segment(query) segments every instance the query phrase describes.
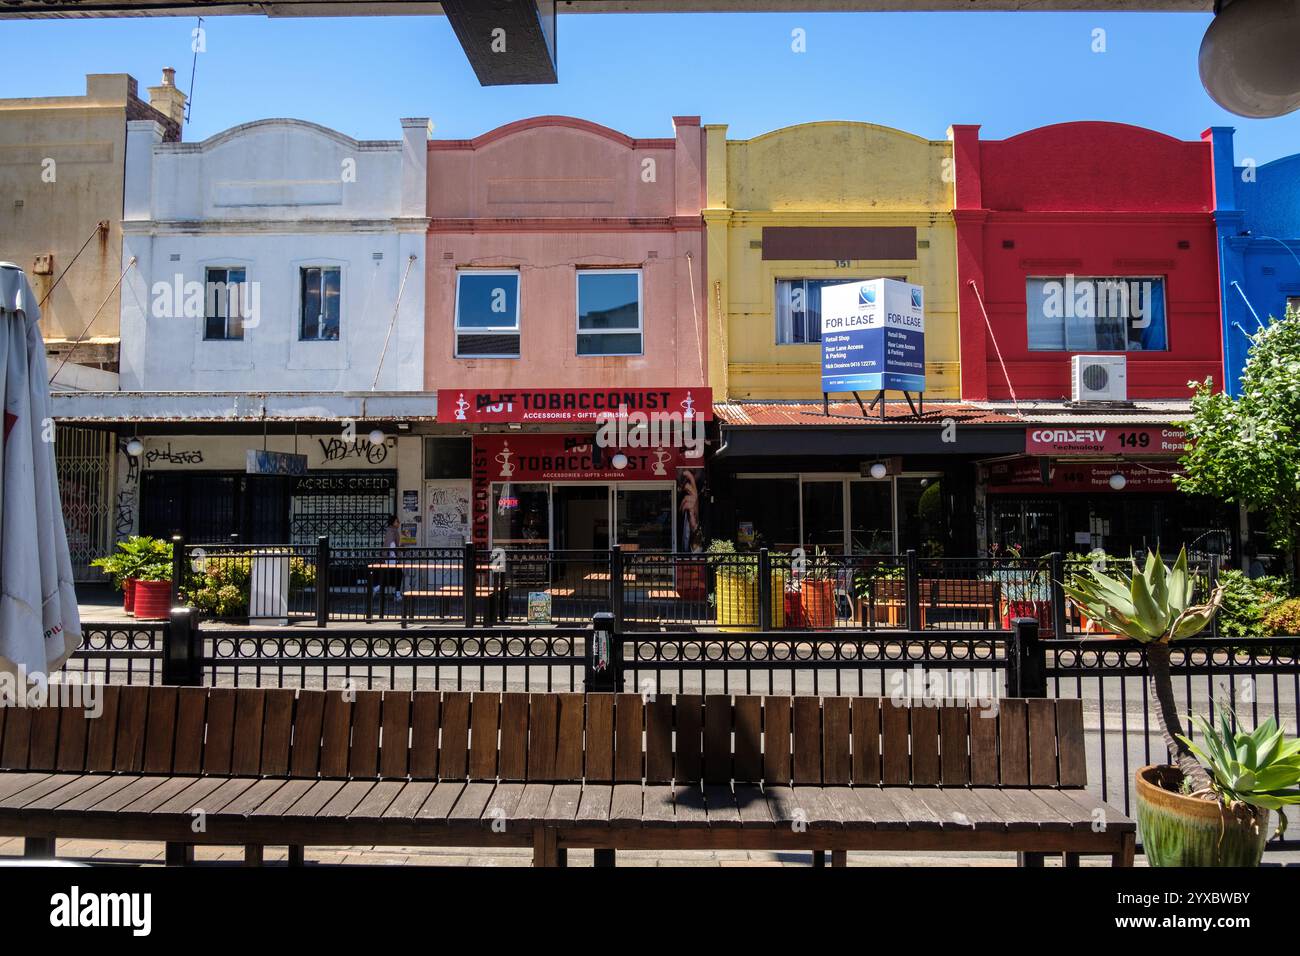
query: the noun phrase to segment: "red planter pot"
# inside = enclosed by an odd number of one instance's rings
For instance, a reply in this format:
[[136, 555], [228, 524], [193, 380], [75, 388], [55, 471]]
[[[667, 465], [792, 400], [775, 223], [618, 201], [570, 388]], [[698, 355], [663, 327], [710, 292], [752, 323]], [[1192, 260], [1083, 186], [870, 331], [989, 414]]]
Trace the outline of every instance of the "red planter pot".
[[123, 608], [126, 613], [131, 614], [134, 610], [134, 592], [136, 583], [136, 579], [126, 579], [123, 583]]
[[169, 617], [171, 602], [171, 581], [136, 581], [134, 591], [134, 608], [136, 619], [149, 620], [165, 620]]
[[835, 582], [829, 579], [819, 580], [805, 580], [801, 582], [800, 591], [803, 614], [807, 626], [816, 629], [832, 629], [836, 624]]
[[1045, 638], [1051, 638], [1055, 636], [1051, 601], [1030, 600], [1028, 601], [1004, 601], [1001, 619], [1002, 627], [1006, 629], [1010, 629], [1014, 620], [1021, 617], [1034, 618], [1038, 621], [1040, 637]]

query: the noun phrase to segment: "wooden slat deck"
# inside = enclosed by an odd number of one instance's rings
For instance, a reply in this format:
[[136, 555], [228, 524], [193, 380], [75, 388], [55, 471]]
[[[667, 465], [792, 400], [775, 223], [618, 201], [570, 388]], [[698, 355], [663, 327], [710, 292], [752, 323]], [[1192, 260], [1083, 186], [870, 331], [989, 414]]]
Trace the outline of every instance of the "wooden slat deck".
[[[103, 715], [91, 723], [75, 708], [9, 712], [0, 731], [0, 834], [135, 839], [247, 845], [250, 860], [260, 860], [261, 846], [348, 843], [468, 846], [533, 846], [538, 862], [554, 862], [567, 847], [831, 849], [840, 863], [847, 849], [953, 849], [1106, 854], [1119, 864], [1131, 864], [1135, 825], [1087, 791], [1080, 702], [1068, 700], [1003, 700], [994, 714], [971, 707], [909, 708], [876, 698], [677, 696], [645, 701], [638, 695], [369, 691], [352, 693], [278, 689], [106, 688]], [[212, 823], [197, 833], [191, 823], [202, 813]]]

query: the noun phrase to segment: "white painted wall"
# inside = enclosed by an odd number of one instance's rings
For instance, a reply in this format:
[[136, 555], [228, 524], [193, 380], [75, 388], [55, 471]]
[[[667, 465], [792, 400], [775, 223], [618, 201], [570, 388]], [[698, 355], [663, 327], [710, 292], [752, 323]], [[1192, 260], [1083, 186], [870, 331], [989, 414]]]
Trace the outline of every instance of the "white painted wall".
[[[129, 122], [122, 257], [138, 259], [122, 288], [121, 387], [128, 391], [369, 391], [384, 351], [378, 390], [420, 391], [423, 387], [426, 119], [402, 119], [403, 140], [387, 142], [358, 141], [303, 120], [273, 119], [238, 126], [198, 143], [162, 144], [152, 122]], [[204, 341], [204, 317], [186, 313], [187, 283], [203, 284], [207, 267], [244, 266], [257, 308], [241, 341]], [[299, 341], [300, 267], [337, 265], [341, 271], [341, 316], [339, 341]], [[407, 278], [393, 319], [404, 274]]]

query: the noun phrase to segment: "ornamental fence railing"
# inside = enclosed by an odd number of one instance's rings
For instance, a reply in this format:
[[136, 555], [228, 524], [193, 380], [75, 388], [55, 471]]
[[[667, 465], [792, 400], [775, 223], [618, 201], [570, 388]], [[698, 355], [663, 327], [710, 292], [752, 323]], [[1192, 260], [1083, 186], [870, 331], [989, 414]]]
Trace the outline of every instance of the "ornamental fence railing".
[[[314, 545], [187, 545], [175, 539], [172, 603], [191, 607], [203, 620], [254, 626], [389, 622], [403, 627], [553, 625], [585, 625], [597, 612], [611, 612], [620, 631], [691, 631], [717, 628], [768, 631], [971, 631], [1007, 629], [1015, 617], [1035, 617], [1044, 637], [1091, 635], [1098, 630], [1067, 601], [1062, 584], [1089, 570], [1089, 563], [1054, 554], [1043, 557], [923, 557], [912, 551], [899, 555], [787, 554], [764, 550], [723, 554], [653, 552], [622, 547], [593, 551], [534, 548], [335, 548], [324, 536]], [[1203, 594], [1218, 578], [1217, 558], [1192, 564], [1197, 590]]]

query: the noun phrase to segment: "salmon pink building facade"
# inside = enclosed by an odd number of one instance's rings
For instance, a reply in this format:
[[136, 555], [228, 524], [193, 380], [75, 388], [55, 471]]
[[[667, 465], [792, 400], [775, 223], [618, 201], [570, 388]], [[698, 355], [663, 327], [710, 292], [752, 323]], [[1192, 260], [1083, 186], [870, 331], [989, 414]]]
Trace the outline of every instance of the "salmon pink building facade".
[[[426, 441], [426, 498], [470, 500], [470, 536], [480, 546], [601, 550], [617, 545], [664, 551], [699, 545], [698, 484], [703, 472], [704, 423], [711, 419], [707, 355], [703, 206], [705, 182], [703, 137], [698, 117], [674, 117], [672, 137], [637, 139], [594, 123], [569, 117], [545, 116], [512, 123], [470, 140], [433, 140], [428, 145], [428, 241], [424, 359], [426, 389], [437, 392], [438, 428]], [[679, 441], [650, 448], [633, 438], [614, 446], [596, 439], [601, 414], [675, 415]]]

